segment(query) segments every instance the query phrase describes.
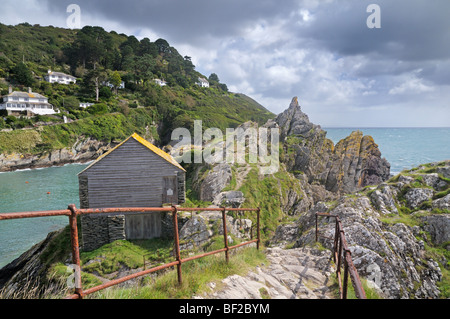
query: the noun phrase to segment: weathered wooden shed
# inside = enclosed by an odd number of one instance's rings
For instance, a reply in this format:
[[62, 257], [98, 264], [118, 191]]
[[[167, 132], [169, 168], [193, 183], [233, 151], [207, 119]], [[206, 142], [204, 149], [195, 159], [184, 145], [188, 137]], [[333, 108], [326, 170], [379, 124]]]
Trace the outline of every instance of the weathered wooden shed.
[[[118, 145], [100, 157], [78, 174], [80, 204], [81, 208], [134, 207], [160, 207], [164, 204], [179, 204], [185, 202], [185, 171], [174, 158], [135, 133]], [[91, 250], [118, 239], [147, 239], [161, 236], [161, 213], [160, 212], [144, 213], [90, 214], [81, 216], [81, 227], [83, 250]]]

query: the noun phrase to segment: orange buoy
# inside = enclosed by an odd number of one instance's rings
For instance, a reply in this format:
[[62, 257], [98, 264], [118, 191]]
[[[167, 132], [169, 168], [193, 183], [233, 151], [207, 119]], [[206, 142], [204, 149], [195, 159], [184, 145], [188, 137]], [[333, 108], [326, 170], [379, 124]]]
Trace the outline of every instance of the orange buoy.
[[47, 192], [47, 194], [50, 194], [50, 192]]
[[24, 182], [28, 184], [29, 182], [28, 181]]

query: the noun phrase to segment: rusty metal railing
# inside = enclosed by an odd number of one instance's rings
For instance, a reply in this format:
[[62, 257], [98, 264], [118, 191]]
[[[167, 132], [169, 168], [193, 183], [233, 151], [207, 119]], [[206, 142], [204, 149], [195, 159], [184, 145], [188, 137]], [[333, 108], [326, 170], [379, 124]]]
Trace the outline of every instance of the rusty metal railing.
[[[316, 213], [316, 240], [317, 242], [319, 237], [325, 238], [334, 241], [333, 246], [333, 259], [336, 264], [336, 273], [339, 284], [340, 299], [347, 299], [348, 275], [350, 275], [355, 294], [358, 299], [366, 299], [366, 295], [361, 283], [358, 273], [353, 263], [350, 250], [349, 251], [342, 224], [338, 216], [325, 213]], [[335, 218], [335, 233], [334, 238], [327, 237], [319, 234], [318, 225], [318, 216], [322, 216]], [[342, 284], [341, 267], [342, 263], [344, 264], [344, 269], [343, 282]]]
[[[177, 266], [177, 271], [178, 283], [182, 285], [182, 264], [189, 261], [219, 253], [224, 252], [227, 263], [229, 260], [229, 251], [236, 248], [254, 243], [256, 243], [258, 251], [260, 247], [260, 208], [227, 208], [223, 207], [217, 208], [183, 208], [174, 206], [170, 207], [116, 208], [86, 209], [78, 209], [73, 204], [64, 210], [38, 211], [32, 212], [4, 213], [0, 214], [0, 220], [28, 218], [52, 216], [68, 216], [69, 220], [71, 241], [72, 260], [75, 270], [75, 284], [74, 293], [66, 297], [66, 299], [80, 299], [87, 295], [91, 294], [98, 291], [153, 272], [171, 267]], [[131, 274], [85, 290], [82, 289], [81, 278], [81, 266], [78, 236], [77, 218], [79, 215], [105, 213], [116, 213], [119, 212], [132, 212], [136, 213], [159, 212], [172, 212], [174, 234], [175, 250], [175, 261]], [[224, 248], [190, 257], [181, 259], [178, 226], [178, 211], [218, 211], [222, 212], [224, 243]], [[228, 237], [226, 221], [226, 211], [252, 211], [257, 213], [257, 238], [232, 246], [228, 246]]]

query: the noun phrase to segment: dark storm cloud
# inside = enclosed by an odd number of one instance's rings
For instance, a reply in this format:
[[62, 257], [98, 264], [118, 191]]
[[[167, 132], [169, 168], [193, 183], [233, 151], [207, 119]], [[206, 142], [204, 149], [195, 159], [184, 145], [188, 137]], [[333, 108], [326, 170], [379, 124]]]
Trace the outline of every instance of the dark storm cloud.
[[[314, 23], [300, 35], [314, 39], [325, 48], [342, 55], [370, 54], [374, 58], [392, 58], [412, 61], [433, 59], [448, 58], [450, 51], [450, 21], [449, 17], [450, 7], [450, 1], [444, 0], [427, 1], [419, 0], [401, 1], [383, 0], [349, 1], [341, 0], [325, 5], [318, 11]], [[366, 20], [370, 13], [366, 13], [366, 7], [373, 2], [381, 7], [381, 29], [369, 29], [366, 25]]]
[[[25, 0], [20, 8], [13, 0], [3, 0], [0, 22], [11, 24], [25, 22], [66, 27], [65, 20], [69, 14], [65, 9], [73, 2], [81, 7], [81, 25], [100, 25], [107, 30], [112, 30], [141, 38], [148, 37], [154, 42], [158, 36], [164, 38], [182, 54], [191, 56], [198, 71], [207, 76], [214, 71], [231, 90], [248, 94], [275, 113], [283, 111], [293, 96], [298, 96], [303, 106], [311, 112], [311, 118], [321, 125], [393, 125], [408, 112], [411, 125], [448, 125], [450, 92], [450, 0], [282, 0], [153, 0], [149, 1], [129, 0], [124, 1], [60, 0]], [[381, 7], [381, 29], [369, 29], [366, 24], [369, 14], [365, 9], [373, 3]], [[433, 117], [423, 117], [425, 108], [427, 114], [438, 114]]]
[[276, 1], [253, 1], [231, 0], [224, 1], [218, 0], [189, 0], [185, 1], [163, 0], [152, 0], [148, 1], [134, 0], [93, 1], [89, 0], [46, 0], [51, 11], [63, 15], [68, 4], [75, 3], [81, 7], [83, 14], [95, 16], [102, 19], [116, 20], [129, 28], [149, 28], [160, 34], [167, 34], [173, 41], [190, 43], [199, 42], [207, 36], [212, 37], [239, 36], [242, 29], [260, 19], [278, 19], [288, 12], [299, 1], [289, 0], [283, 0], [283, 5]]

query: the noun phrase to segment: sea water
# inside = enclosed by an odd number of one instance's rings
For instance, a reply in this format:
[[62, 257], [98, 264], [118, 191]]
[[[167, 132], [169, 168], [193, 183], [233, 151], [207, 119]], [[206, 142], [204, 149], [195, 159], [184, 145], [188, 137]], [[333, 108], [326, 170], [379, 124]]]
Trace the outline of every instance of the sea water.
[[[0, 173], [0, 213], [64, 209], [70, 204], [74, 204], [79, 208], [78, 185], [77, 174], [88, 165], [72, 164], [64, 166]], [[405, 169], [409, 169], [422, 164], [450, 159], [450, 128], [358, 128], [365, 135], [371, 135], [377, 143], [382, 154], [391, 164], [391, 173], [396, 174]], [[68, 224], [68, 218], [64, 216], [57, 216], [53, 217], [46, 217], [0, 221], [0, 268], [16, 258], [32, 246], [45, 238], [49, 232], [59, 229]], [[327, 136], [336, 144], [340, 139], [344, 138], [357, 128], [324, 128], [327, 132]]]
[[[66, 209], [70, 203], [79, 207], [78, 184], [77, 174], [87, 165], [75, 164], [39, 169], [29, 169], [0, 173], [0, 213]], [[69, 223], [67, 216], [53, 216], [51, 217], [43, 217], [20, 219], [0, 220], [0, 267], [2, 267], [45, 238], [49, 232], [60, 229]]]
[[391, 174], [395, 175], [406, 169], [410, 169], [416, 167], [421, 164], [445, 160], [450, 160], [450, 128], [323, 128], [327, 133], [327, 137], [335, 143], [349, 135], [354, 131], [358, 130], [362, 131], [364, 135], [369, 135], [373, 137], [381, 152], [382, 157], [386, 158], [391, 165]]

